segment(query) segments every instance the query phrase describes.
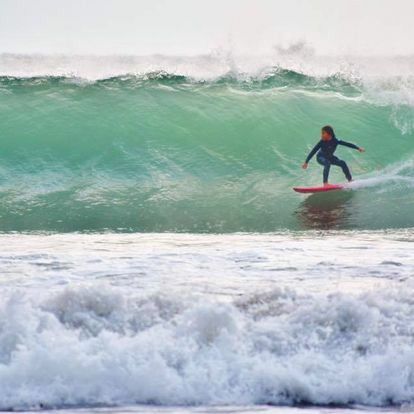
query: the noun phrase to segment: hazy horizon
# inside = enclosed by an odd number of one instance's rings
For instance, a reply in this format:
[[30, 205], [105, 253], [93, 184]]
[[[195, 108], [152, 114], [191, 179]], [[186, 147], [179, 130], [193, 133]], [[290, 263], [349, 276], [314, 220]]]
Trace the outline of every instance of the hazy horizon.
[[218, 50], [230, 50], [237, 54], [269, 54], [277, 48], [285, 48], [302, 43], [319, 55], [407, 55], [414, 54], [412, 17], [414, 13], [414, 2], [407, 0], [345, 0], [333, 2], [326, 0], [294, 0], [289, 2], [265, 0], [227, 0], [223, 3], [216, 0], [210, 1], [204, 8], [202, 3], [189, 0], [178, 0], [171, 2], [156, 0], [150, 3], [130, 0], [108, 1], [90, 0], [86, 4], [79, 0], [70, 2], [49, 0], [29, 1], [0, 0], [0, 53], [25, 54], [122, 55], [193, 55], [208, 54]]

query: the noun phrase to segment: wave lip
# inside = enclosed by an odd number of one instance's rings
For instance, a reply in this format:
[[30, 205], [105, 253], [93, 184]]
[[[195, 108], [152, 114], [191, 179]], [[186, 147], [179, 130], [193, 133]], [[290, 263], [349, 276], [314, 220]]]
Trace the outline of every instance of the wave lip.
[[286, 405], [302, 404], [319, 405], [347, 405], [354, 404], [383, 407], [412, 403], [414, 399], [414, 361], [412, 328], [413, 300], [406, 290], [380, 290], [358, 296], [340, 295], [304, 295], [288, 290], [278, 290], [241, 298], [230, 304], [223, 304], [186, 297], [159, 295], [136, 297], [111, 289], [81, 287], [64, 290], [38, 298], [10, 294], [3, 301], [0, 314], [0, 363], [0, 409], [30, 409], [45, 407], [142, 404], [169, 405], [218, 405], [263, 404]]
[[35, 54], [28, 55], [4, 53], [0, 55], [0, 76], [23, 77], [64, 76], [73, 76], [93, 80], [122, 76], [126, 74], [140, 74], [163, 71], [167, 73], [174, 73], [199, 79], [215, 79], [226, 73], [245, 73], [253, 76], [265, 72], [268, 67], [280, 67], [310, 76], [324, 77], [340, 73], [346, 74], [348, 78], [388, 78], [399, 76], [404, 79], [412, 74], [414, 63], [414, 56], [375, 57], [351, 56], [329, 56], [310, 54], [282, 53], [276, 50], [274, 54], [258, 56], [240, 55], [223, 51], [204, 55], [182, 56], [163, 55], [159, 54], [138, 56], [130, 55], [71, 55], [53, 54], [49, 55]]

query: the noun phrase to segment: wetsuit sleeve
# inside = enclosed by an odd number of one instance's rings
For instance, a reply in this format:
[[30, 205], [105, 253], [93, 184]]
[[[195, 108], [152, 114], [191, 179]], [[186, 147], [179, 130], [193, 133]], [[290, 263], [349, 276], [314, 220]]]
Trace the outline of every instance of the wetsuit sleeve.
[[307, 157], [305, 162], [308, 163], [316, 153], [321, 147], [321, 141], [319, 141], [310, 152]]
[[352, 143], [348, 143], [348, 142], [342, 140], [338, 140], [338, 145], [346, 146], [347, 147], [358, 150], [359, 148], [358, 146]]

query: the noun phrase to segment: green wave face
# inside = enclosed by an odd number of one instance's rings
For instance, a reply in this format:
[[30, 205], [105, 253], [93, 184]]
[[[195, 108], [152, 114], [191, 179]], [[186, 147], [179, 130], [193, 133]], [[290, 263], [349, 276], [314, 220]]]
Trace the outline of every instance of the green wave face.
[[[1, 78], [0, 86], [0, 231], [76, 231], [205, 232], [268, 232], [285, 229], [332, 228], [371, 229], [414, 226], [414, 162], [413, 109], [408, 104], [375, 102], [360, 84], [347, 82], [339, 77], [317, 79], [291, 72], [278, 70], [266, 78], [241, 81], [230, 77], [210, 82], [197, 82], [181, 77], [158, 74], [141, 77], [114, 78], [92, 83], [63, 78]], [[348, 162], [357, 180], [354, 190], [307, 197], [300, 196], [290, 189], [296, 185], [313, 185], [321, 182], [321, 168], [313, 159], [307, 172], [300, 169], [308, 150], [318, 141], [320, 127], [328, 123], [334, 126], [339, 137], [366, 147], [365, 155], [342, 147], [336, 154]], [[343, 182], [342, 172], [332, 167], [331, 182]]]

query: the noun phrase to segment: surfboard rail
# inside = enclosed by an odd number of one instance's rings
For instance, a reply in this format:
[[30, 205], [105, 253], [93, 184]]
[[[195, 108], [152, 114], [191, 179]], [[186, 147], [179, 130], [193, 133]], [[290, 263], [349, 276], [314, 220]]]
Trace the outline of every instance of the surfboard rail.
[[316, 193], [340, 190], [344, 189], [344, 186], [339, 184], [330, 184], [325, 186], [305, 187], [293, 187], [293, 190], [299, 193]]

